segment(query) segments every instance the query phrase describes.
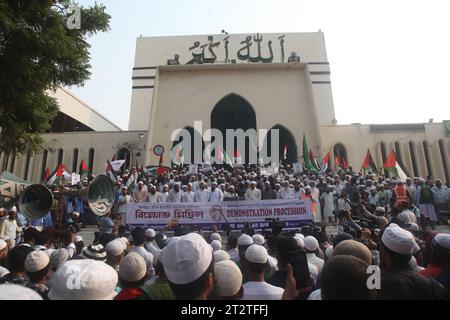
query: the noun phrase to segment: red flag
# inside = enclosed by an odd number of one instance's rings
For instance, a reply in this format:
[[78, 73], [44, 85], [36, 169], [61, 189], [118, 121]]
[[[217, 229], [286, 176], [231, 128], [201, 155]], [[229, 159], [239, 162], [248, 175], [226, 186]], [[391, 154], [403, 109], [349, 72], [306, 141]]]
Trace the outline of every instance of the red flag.
[[369, 149], [367, 149], [367, 153], [365, 158], [361, 167], [363, 170], [367, 170], [369, 169], [374, 172], [376, 172], [378, 171], [375, 164], [373, 159], [372, 157]]
[[63, 176], [64, 168], [62, 164], [60, 163], [57, 168], [56, 175], [56, 177], [61, 177]]
[[395, 152], [392, 150], [389, 155], [385, 162], [384, 163], [384, 167], [387, 168], [395, 167], [396, 163], [396, 161]]
[[166, 167], [163, 167], [161, 166], [157, 168], [156, 172], [157, 176], [163, 175], [167, 173], [170, 170]]
[[83, 174], [88, 174], [89, 170], [87, 163], [83, 160], [82, 159], [80, 166], [80, 176], [85, 175]]
[[339, 160], [336, 154], [334, 157], [334, 159], [335, 167], [339, 166]]

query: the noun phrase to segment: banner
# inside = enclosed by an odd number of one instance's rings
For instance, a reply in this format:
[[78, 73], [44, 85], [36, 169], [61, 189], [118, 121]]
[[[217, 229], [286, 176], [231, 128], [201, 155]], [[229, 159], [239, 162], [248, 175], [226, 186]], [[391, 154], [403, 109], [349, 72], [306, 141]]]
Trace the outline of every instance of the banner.
[[224, 225], [228, 223], [232, 230], [239, 230], [243, 229], [245, 223], [250, 223], [254, 229], [269, 228], [270, 219], [278, 219], [285, 224], [285, 228], [294, 228], [312, 221], [311, 203], [309, 199], [303, 200], [278, 200], [242, 201], [230, 201], [201, 203], [197, 202], [191, 203], [131, 203], [126, 205], [126, 224], [130, 227], [137, 227], [135, 226], [160, 228], [167, 224], [175, 218], [179, 224], [203, 225], [201, 226], [216, 225]]
[[76, 173], [72, 173], [71, 178], [71, 184], [73, 185], [77, 185], [80, 181], [80, 175]]

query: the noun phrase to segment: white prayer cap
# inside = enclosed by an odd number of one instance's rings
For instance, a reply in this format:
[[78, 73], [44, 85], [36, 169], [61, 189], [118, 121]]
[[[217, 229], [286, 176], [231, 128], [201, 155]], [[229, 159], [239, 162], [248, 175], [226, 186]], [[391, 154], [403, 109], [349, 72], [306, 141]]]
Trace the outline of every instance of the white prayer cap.
[[325, 256], [328, 258], [326, 259], [331, 259], [333, 251], [333, 246], [328, 246], [325, 250]]
[[4, 284], [0, 285], [0, 300], [43, 300], [43, 299], [37, 292], [32, 289], [25, 287], [21, 285], [9, 284]]
[[215, 277], [216, 281], [215, 286], [216, 293], [221, 297], [232, 297], [238, 293], [242, 286], [242, 274], [239, 268], [233, 261], [228, 260], [219, 262], [214, 265]]
[[297, 233], [293, 236], [296, 237], [301, 238], [303, 241], [304, 239], [305, 238], [303, 234], [299, 233]]
[[128, 247], [130, 244], [129, 240], [125, 237], [120, 237], [122, 238], [119, 238], [123, 243], [125, 247]]
[[419, 232], [420, 230], [419, 226], [415, 223], [409, 223], [411, 224], [407, 225], [407, 230], [411, 232]]
[[449, 253], [450, 253], [450, 234], [443, 233], [439, 233], [433, 238], [433, 242], [438, 245], [444, 249]]
[[76, 211], [75, 210], [72, 214], [72, 215], [79, 216], [80, 216], [80, 213]]
[[319, 244], [316, 238], [312, 236], [308, 236], [304, 238], [305, 249], [312, 252], [318, 249], [319, 248]]
[[141, 185], [145, 183], [143, 181], [139, 181], [138, 184]]
[[169, 281], [175, 284], [187, 284], [197, 280], [200, 276], [204, 274], [211, 264], [213, 257], [212, 251], [210, 246], [198, 233], [191, 233], [172, 240], [167, 246], [164, 251], [164, 254], [161, 260], [166, 274]]
[[420, 249], [415, 240], [413, 235], [408, 231], [401, 228], [396, 224], [392, 223], [385, 229], [381, 240], [384, 245], [389, 249], [397, 253], [402, 254], [409, 255], [414, 253], [420, 250]]
[[217, 186], [217, 183], [216, 182], [212, 182], [211, 185], [213, 185]]
[[105, 247], [107, 254], [109, 254], [115, 257], [119, 256], [120, 255], [125, 251], [126, 247], [123, 242], [119, 239], [117, 239], [110, 241]]
[[53, 270], [57, 270], [63, 263], [69, 260], [69, 254], [68, 250], [64, 248], [62, 248], [54, 250], [50, 256], [50, 259], [51, 267]]
[[419, 178], [419, 182], [424, 183], [425, 181], [425, 179], [421, 177]]
[[375, 211], [379, 212], [383, 212], [384, 213], [385, 212], [385, 208], [383, 207], [376, 207]]
[[305, 247], [304, 238], [298, 237], [299, 236], [294, 236], [294, 238], [296, 241], [298, 246], [302, 248], [304, 248]]
[[7, 246], [6, 240], [5, 242], [3, 239], [0, 239], [0, 251], [6, 248]]
[[119, 274], [120, 278], [126, 281], [131, 282], [136, 282], [140, 280], [145, 276], [147, 272], [147, 268], [145, 260], [138, 254], [134, 252], [128, 254], [121, 260], [119, 268]]
[[218, 240], [213, 240], [210, 245], [211, 245], [211, 246], [213, 250], [214, 251], [221, 250], [222, 248], [222, 243]]
[[14, 206], [8, 211], [13, 212], [17, 212], [17, 208], [18, 207]]
[[242, 234], [238, 239], [238, 245], [243, 246], [251, 245], [253, 244], [253, 240], [250, 236], [246, 234]]
[[254, 234], [252, 237], [253, 243], [256, 244], [260, 245], [264, 245], [265, 241], [264, 235], [263, 237], [261, 234]]
[[118, 274], [113, 268], [103, 262], [87, 259], [77, 259], [68, 261], [62, 265], [53, 276], [52, 286], [49, 292], [48, 297], [52, 300], [112, 300], [115, 294], [115, 290], [118, 280]]
[[154, 229], [149, 228], [149, 230], [148, 228], [145, 232], [145, 236], [149, 238], [154, 238], [156, 235], [156, 233]]
[[246, 250], [245, 255], [245, 259], [249, 261], [250, 262], [263, 264], [267, 263], [268, 259], [268, 254], [266, 248], [260, 245], [259, 245], [253, 244], [255, 245], [252, 245]]
[[47, 254], [43, 251], [39, 250], [35, 250], [35, 251], [30, 252], [27, 256], [24, 263], [25, 269], [28, 272], [35, 272], [43, 270], [43, 269], [49, 265], [50, 260]]
[[214, 251], [213, 256], [214, 254], [214, 259], [215, 263], [217, 263], [221, 261], [230, 260], [230, 256], [226, 251], [222, 250], [216, 250], [218, 251]]
[[221, 235], [218, 233], [212, 233], [210, 236], [210, 240], [213, 241], [213, 240], [217, 240], [221, 241]]
[[75, 236], [74, 242], [76, 243], [79, 242], [83, 241], [83, 237], [81, 236]]
[[250, 183], [251, 185], [255, 185], [258, 184], [254, 181], [251, 181]]

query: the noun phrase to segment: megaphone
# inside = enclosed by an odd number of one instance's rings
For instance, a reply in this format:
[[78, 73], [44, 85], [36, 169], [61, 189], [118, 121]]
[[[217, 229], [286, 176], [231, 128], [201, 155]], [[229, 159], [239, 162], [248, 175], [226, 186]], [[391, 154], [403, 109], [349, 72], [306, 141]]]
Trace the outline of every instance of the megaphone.
[[105, 215], [110, 211], [113, 206], [115, 197], [115, 187], [113, 181], [106, 175], [98, 175], [86, 188], [79, 190], [73, 190], [67, 189], [62, 192], [66, 195], [79, 196], [83, 198], [83, 199], [87, 201], [90, 208], [96, 215], [101, 216]]
[[50, 211], [53, 201], [53, 196], [51, 191], [43, 185], [37, 184], [32, 184], [15, 176], [11, 173], [6, 171], [0, 175], [0, 205], [9, 211], [14, 205], [18, 204], [22, 213], [30, 219], [42, 218]]

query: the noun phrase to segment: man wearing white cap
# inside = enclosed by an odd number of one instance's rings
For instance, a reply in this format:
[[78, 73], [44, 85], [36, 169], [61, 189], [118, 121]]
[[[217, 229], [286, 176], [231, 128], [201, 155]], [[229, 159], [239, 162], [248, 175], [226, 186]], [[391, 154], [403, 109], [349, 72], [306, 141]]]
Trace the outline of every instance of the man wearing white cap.
[[226, 261], [222, 261], [215, 263], [214, 268], [216, 282], [214, 292], [215, 296], [223, 300], [238, 300], [243, 297], [242, 274], [240, 270], [234, 262], [228, 260]]
[[193, 185], [190, 183], [188, 183], [186, 192], [183, 192], [181, 200], [181, 202], [190, 203], [194, 202], [195, 194], [195, 193], [193, 190]]
[[145, 235], [146, 241], [144, 246], [147, 251], [151, 253], [154, 257], [157, 257], [160, 253], [161, 250], [157, 243], [155, 239], [156, 235], [156, 231], [153, 229], [150, 228], [145, 231]]
[[22, 228], [19, 227], [17, 221], [16, 222], [17, 209], [14, 205], [9, 211], [9, 214], [7, 218], [3, 218], [0, 223], [0, 238], [5, 238], [3, 237], [8, 236], [11, 240], [11, 241], [9, 246], [11, 250], [15, 245], [16, 240], [17, 236], [18, 233], [22, 232]]
[[118, 275], [115, 270], [103, 262], [92, 260], [70, 260], [63, 264], [53, 276], [52, 286], [49, 292], [48, 297], [52, 300], [112, 300], [115, 295], [115, 291], [118, 281]]
[[152, 183], [149, 188], [149, 190], [147, 198], [147, 202], [153, 203], [157, 203], [158, 202], [159, 192], [157, 192], [156, 185], [155, 187]]
[[6, 242], [2, 239], [0, 239], [0, 278], [1, 278], [10, 272], [9, 271], [9, 270], [4, 267], [6, 265], [8, 252], [8, 246]]
[[148, 252], [144, 247], [145, 241], [145, 231], [139, 227], [137, 227], [131, 231], [131, 234], [134, 246], [128, 251], [131, 252], [135, 252], [142, 256], [143, 257], [145, 261], [147, 266], [147, 270], [149, 273], [151, 277], [155, 275], [155, 269], [154, 271], [153, 261], [154, 257], [152, 253]]
[[180, 189], [180, 185], [177, 183], [176, 182], [173, 186], [173, 189], [169, 191], [169, 195], [167, 201], [168, 202], [175, 203], [179, 203], [181, 202], [182, 194], [183, 193]]
[[162, 258], [162, 263], [171, 288], [176, 298], [180, 300], [184, 300], [188, 299], [193, 300], [205, 300], [212, 292], [214, 288], [214, 263], [213, 254], [210, 246], [198, 233], [191, 233], [170, 241], [163, 251]]
[[222, 249], [222, 243], [218, 240], [213, 240], [210, 244], [213, 250], [213, 251], [217, 251]]
[[213, 252], [214, 258], [214, 262], [217, 263], [221, 261], [230, 260], [230, 256], [226, 251], [222, 250], [217, 250]]
[[383, 207], [376, 207], [374, 214], [370, 213], [363, 205], [360, 209], [361, 214], [367, 218], [368, 219], [375, 221], [378, 227], [378, 228], [383, 229], [388, 223], [388, 219], [384, 216], [385, 212], [385, 208]]
[[137, 203], [146, 201], [148, 196], [148, 192], [146, 186], [144, 189], [144, 183], [141, 181], [139, 181], [136, 189], [136, 186], [133, 192], [133, 201]]
[[194, 199], [195, 202], [208, 202], [209, 198], [209, 190], [205, 187], [207, 186], [205, 182], [203, 181], [202, 180], [199, 184], [199, 190], [196, 191]]
[[268, 264], [268, 254], [266, 249], [262, 246], [253, 244], [245, 251], [245, 258], [243, 265], [249, 281], [243, 285], [244, 291], [243, 300], [281, 300], [284, 290], [281, 288], [271, 285], [264, 281], [264, 271]]
[[449, 295], [445, 288], [436, 281], [430, 278], [427, 278], [411, 270], [409, 263], [413, 254], [417, 253], [420, 249], [411, 233], [399, 227], [398, 225], [391, 223], [384, 231], [381, 240], [381, 261], [380, 266], [382, 267], [381, 282], [381, 288], [379, 294], [380, 299], [398, 300], [402, 299], [415, 300], [417, 299], [422, 300], [448, 299]]
[[208, 203], [209, 202], [219, 202], [223, 201], [223, 192], [219, 189], [221, 188], [217, 188], [217, 184], [216, 182], [212, 182], [211, 185], [211, 189], [209, 193]]
[[113, 300], [148, 300], [149, 298], [145, 290], [141, 288], [149, 276], [144, 259], [137, 253], [130, 253], [122, 259], [120, 263], [119, 272], [118, 270], [119, 278], [119, 284], [121, 289], [120, 293]]
[[47, 254], [44, 251], [36, 250], [29, 253], [26, 258], [24, 263], [26, 273], [29, 279], [29, 282], [27, 286], [37, 292], [44, 300], [48, 300], [48, 297], [47, 297], [49, 289], [45, 284], [46, 283], [50, 267], [50, 260]]
[[316, 256], [315, 252], [316, 252], [319, 247], [319, 244], [316, 238], [312, 236], [309, 236], [305, 237], [304, 242], [308, 263], [310, 263], [317, 267], [318, 271], [319, 272], [320, 272], [324, 264], [324, 260]]
[[430, 275], [434, 272], [434, 278], [444, 286], [450, 293], [450, 234], [443, 233], [439, 233], [433, 238], [432, 243], [432, 255], [433, 253], [435, 263], [431, 266], [420, 272], [425, 275]]
[[111, 241], [107, 244], [105, 248], [106, 252], [106, 263], [116, 270], [119, 270], [119, 266], [122, 259], [125, 253], [125, 251], [126, 247], [121, 239], [116, 239]]
[[255, 181], [251, 181], [250, 183], [250, 187], [245, 194], [245, 200], [261, 200], [261, 191], [255, 186], [257, 185]]
[[129, 192], [128, 188], [125, 186], [123, 186], [121, 195], [119, 196], [118, 203], [118, 214], [120, 215], [121, 219], [121, 223], [124, 224], [126, 223], [126, 208], [127, 204], [132, 203], [133, 199]]

